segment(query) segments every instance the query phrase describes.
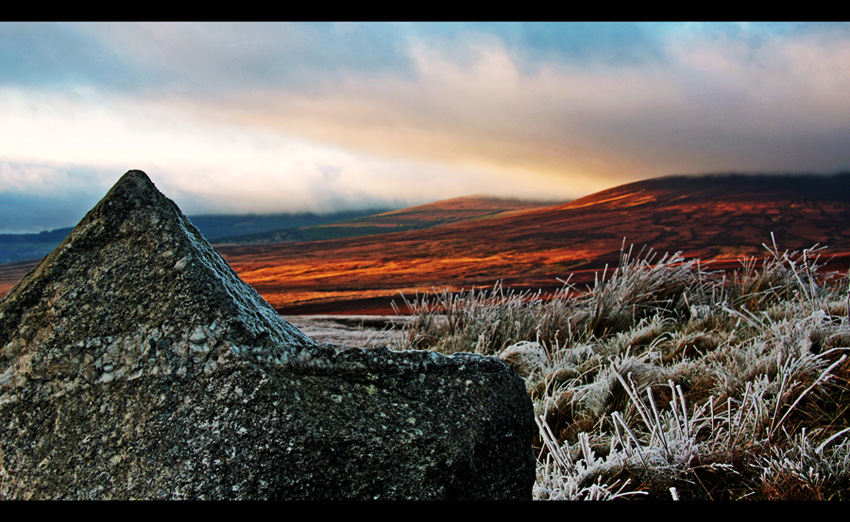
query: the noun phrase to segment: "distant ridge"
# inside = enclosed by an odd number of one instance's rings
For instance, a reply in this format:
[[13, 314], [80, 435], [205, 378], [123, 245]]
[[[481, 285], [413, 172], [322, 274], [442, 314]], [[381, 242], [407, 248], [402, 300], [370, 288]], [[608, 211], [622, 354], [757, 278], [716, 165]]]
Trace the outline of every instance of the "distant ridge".
[[[453, 222], [485, 218], [504, 213], [551, 205], [545, 202], [475, 195], [461, 197], [403, 209], [390, 210], [384, 209], [340, 212], [326, 215], [307, 214], [241, 215], [212, 215], [190, 216], [192, 221], [209, 241], [216, 245], [235, 244], [261, 244], [323, 240], [374, 235], [400, 231], [427, 228]], [[54, 249], [72, 228], [64, 228], [49, 233], [0, 235], [0, 297], [42, 257]], [[250, 228], [262, 230], [259, 232], [241, 233]], [[228, 235], [240, 229], [238, 235]], [[286, 227], [280, 228], [281, 223], [287, 223]]]
[[[390, 304], [399, 293], [430, 292], [432, 287], [457, 289], [492, 285], [496, 280], [517, 288], [554, 289], [571, 273], [573, 282], [592, 281], [596, 269], [617, 264], [622, 244], [648, 247], [660, 252], [681, 252], [686, 256], [714, 262], [714, 266], [734, 268], [742, 256], [764, 256], [763, 243], [770, 243], [772, 233], [779, 248], [792, 250], [827, 244], [831, 268], [844, 269], [850, 257], [850, 174], [727, 174], [663, 176], [618, 186], [567, 203], [553, 204], [520, 202], [511, 210], [478, 213], [476, 197], [458, 198], [309, 229], [315, 236], [298, 238], [299, 243], [268, 243], [269, 235], [255, 245], [221, 245], [217, 247], [239, 274], [280, 311], [288, 313], [364, 312], [393, 313]], [[0, 267], [0, 293], [23, 274], [26, 265]]]
[[72, 227], [67, 227], [38, 233], [18, 234], [0, 234], [0, 264], [11, 263], [28, 260], [39, 259], [52, 251], [70, 232]]
[[[348, 220], [383, 212], [390, 210], [385, 208], [375, 208], [363, 210], [343, 211], [326, 214], [307, 213], [243, 214], [199, 215], [189, 216], [195, 226], [201, 231], [205, 238], [211, 241], [228, 242], [241, 242], [252, 234], [262, 235], [268, 231], [284, 229], [288, 230]], [[71, 231], [71, 227], [37, 233], [21, 234], [0, 234], [0, 264], [39, 259], [51, 252]]]
[[461, 197], [400, 209], [384, 211], [341, 221], [266, 231], [254, 234], [214, 239], [214, 243], [221, 244], [227, 243], [252, 244], [277, 243], [299, 241], [312, 241], [376, 235], [402, 231], [424, 229], [464, 221], [488, 218], [508, 212], [516, 212], [550, 205], [555, 202], [546, 202], [475, 195]]
[[201, 215], [189, 216], [192, 221], [208, 240], [222, 242], [241, 242], [242, 238], [253, 235], [266, 233], [271, 231], [314, 226], [345, 221], [390, 210], [386, 208], [369, 208], [371, 209], [340, 211], [320, 214], [308, 212], [264, 214], [228, 215]]
[[573, 282], [592, 281], [596, 270], [617, 264], [622, 246], [645, 247], [715, 262], [715, 266], [733, 268], [743, 256], [760, 256], [766, 253], [762, 245], [774, 237], [780, 249], [805, 249], [818, 243], [829, 247], [828, 255], [836, 258], [831, 265], [840, 270], [850, 248], [850, 175], [844, 173], [833, 175], [761, 175], [725, 174], [653, 178], [608, 189], [568, 203], [491, 216], [487, 219], [449, 223], [425, 229], [401, 231], [376, 237], [357, 237], [312, 243], [219, 248], [238, 273], [278, 309], [287, 313], [366, 312], [391, 312], [390, 303], [399, 293], [430, 292], [432, 287], [455, 289], [489, 286], [500, 280], [507, 287], [550, 290], [560, 287], [563, 279], [573, 274]]
[[770, 174], [716, 173], [697, 175], [672, 175], [648, 179], [618, 186], [589, 195], [571, 202], [565, 205], [573, 208], [617, 197], [624, 197], [638, 191], [654, 193], [660, 197], [664, 194], [686, 197], [689, 201], [730, 199], [755, 198], [768, 201], [777, 198], [786, 200], [797, 195], [803, 197], [833, 199], [850, 195], [850, 171], [832, 174]]
[[[383, 208], [343, 211], [321, 214], [309, 212], [263, 214], [209, 214], [188, 216], [206, 239], [216, 244], [258, 244], [279, 242], [320, 240], [378, 234], [395, 231], [417, 229], [470, 219], [482, 218], [504, 212], [547, 206], [556, 203], [472, 195], [401, 209]], [[73, 228], [67, 227], [55, 230], [24, 234], [0, 234], [0, 265], [40, 259], [54, 249]]]

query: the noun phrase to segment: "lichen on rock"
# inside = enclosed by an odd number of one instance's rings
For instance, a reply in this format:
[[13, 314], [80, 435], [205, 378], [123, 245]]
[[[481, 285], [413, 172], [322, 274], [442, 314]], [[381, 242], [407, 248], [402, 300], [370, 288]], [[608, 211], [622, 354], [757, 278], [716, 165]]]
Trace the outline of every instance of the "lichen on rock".
[[52, 254], [48, 255], [0, 301], [0, 470], [0, 498], [124, 499], [129, 498], [205, 499], [530, 498], [534, 475], [532, 406], [521, 379], [501, 361], [490, 357], [332, 347], [315, 342], [287, 322], [236, 274], [173, 203], [140, 170], [127, 172]]

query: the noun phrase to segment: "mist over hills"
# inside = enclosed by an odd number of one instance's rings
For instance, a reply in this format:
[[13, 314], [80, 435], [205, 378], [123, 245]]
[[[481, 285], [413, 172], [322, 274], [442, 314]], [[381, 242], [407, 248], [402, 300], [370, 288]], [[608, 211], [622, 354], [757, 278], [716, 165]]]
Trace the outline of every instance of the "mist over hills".
[[[388, 211], [385, 207], [384, 208], [334, 212], [326, 214], [304, 213], [252, 214], [224, 215], [203, 215], [189, 216], [192, 222], [203, 234], [210, 241], [237, 242], [244, 236], [278, 230], [296, 230], [301, 227], [306, 227], [338, 222]], [[0, 234], [0, 264], [38, 259], [50, 253], [71, 231], [72, 226], [33, 234]]]
[[[510, 211], [524, 210], [550, 205], [555, 202], [533, 201], [475, 195], [461, 197], [403, 209], [379, 208], [333, 212], [325, 214], [306, 213], [194, 215], [189, 217], [192, 222], [203, 234], [206, 239], [215, 244], [258, 244], [321, 240], [371, 235], [425, 228], [472, 219], [480, 219]], [[59, 229], [30, 234], [0, 234], [0, 264], [28, 261], [40, 258], [50, 253], [71, 231], [72, 226]]]
[[573, 282], [591, 282], [600, 268], [617, 265], [623, 245], [649, 248], [714, 262], [713, 266], [724, 269], [738, 267], [741, 257], [766, 255], [763, 245], [775, 239], [780, 249], [806, 249], [818, 243], [829, 247], [826, 255], [834, 258], [831, 267], [842, 268], [850, 251], [850, 175], [772, 175], [750, 176], [730, 174], [722, 175], [655, 178], [609, 189], [568, 203], [491, 216], [486, 219], [460, 221], [424, 229], [387, 234], [291, 244], [220, 246], [219, 250], [245, 280], [254, 286], [273, 306], [288, 313], [323, 313], [373, 310], [385, 314], [400, 291], [408, 295], [444, 288], [453, 290], [488, 287], [500, 280], [504, 286], [551, 291], [560, 287], [564, 278], [573, 275]]
[[[234, 236], [215, 234], [274, 223], [270, 218], [242, 216], [239, 222], [220, 216], [191, 218], [245, 281], [255, 287], [277, 310], [287, 313], [387, 313], [400, 291], [407, 295], [439, 288], [456, 290], [487, 287], [498, 281], [508, 287], [551, 290], [561, 286], [564, 278], [573, 276], [572, 282], [591, 281], [603, 266], [617, 264], [622, 246], [648, 247], [657, 252], [681, 252], [684, 256], [712, 262], [718, 268], [735, 268], [744, 256], [764, 256], [764, 246], [775, 239], [779, 249], [798, 250], [818, 244], [829, 246], [825, 254], [833, 259], [829, 267], [846, 269], [850, 262], [850, 172], [835, 175], [777, 174], [725, 174], [660, 177], [623, 185], [565, 203], [528, 202], [480, 197], [458, 198], [339, 221], [293, 226]], [[0, 292], [4, 292], [28, 269], [29, 263], [0, 266]]]
[[524, 200], [475, 195], [455, 198], [417, 206], [380, 212], [343, 221], [274, 230], [214, 240], [215, 243], [260, 244], [300, 241], [313, 241], [367, 236], [430, 228], [458, 222], [485, 219], [510, 212], [518, 212], [552, 205], [554, 202]]

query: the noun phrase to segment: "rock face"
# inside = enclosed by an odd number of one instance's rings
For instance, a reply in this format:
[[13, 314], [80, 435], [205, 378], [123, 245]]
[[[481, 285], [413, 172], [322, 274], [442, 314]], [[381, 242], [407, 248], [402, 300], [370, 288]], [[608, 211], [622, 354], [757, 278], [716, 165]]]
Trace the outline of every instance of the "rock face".
[[61, 244], [7, 294], [0, 304], [0, 499], [530, 499], [535, 470], [531, 444], [534, 428], [532, 405], [521, 379], [499, 359], [466, 354], [448, 357], [433, 353], [347, 348], [317, 344], [285, 321], [249, 286], [245, 285], [171, 201], [161, 194], [142, 171], [129, 171]]

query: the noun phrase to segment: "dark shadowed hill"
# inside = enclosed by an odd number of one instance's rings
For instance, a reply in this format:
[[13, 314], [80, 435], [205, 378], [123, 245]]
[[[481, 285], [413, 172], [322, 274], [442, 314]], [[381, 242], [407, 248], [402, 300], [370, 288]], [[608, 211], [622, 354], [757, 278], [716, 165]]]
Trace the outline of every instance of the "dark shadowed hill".
[[54, 249], [71, 231], [70, 227], [37, 233], [25, 234], [0, 234], [0, 265], [8, 263], [39, 259]]

